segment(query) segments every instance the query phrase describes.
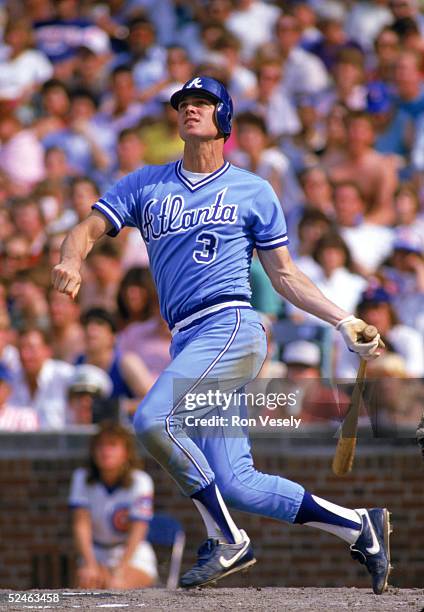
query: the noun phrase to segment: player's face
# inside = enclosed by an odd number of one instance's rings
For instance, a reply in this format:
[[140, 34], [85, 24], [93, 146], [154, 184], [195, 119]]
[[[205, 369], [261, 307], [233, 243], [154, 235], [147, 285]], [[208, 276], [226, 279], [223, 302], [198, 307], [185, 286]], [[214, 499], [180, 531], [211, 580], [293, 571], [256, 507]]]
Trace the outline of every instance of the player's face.
[[210, 140], [216, 138], [218, 131], [215, 119], [215, 105], [210, 101], [202, 97], [194, 95], [188, 96], [181, 101], [178, 108], [178, 125], [181, 138], [185, 141], [194, 140]]

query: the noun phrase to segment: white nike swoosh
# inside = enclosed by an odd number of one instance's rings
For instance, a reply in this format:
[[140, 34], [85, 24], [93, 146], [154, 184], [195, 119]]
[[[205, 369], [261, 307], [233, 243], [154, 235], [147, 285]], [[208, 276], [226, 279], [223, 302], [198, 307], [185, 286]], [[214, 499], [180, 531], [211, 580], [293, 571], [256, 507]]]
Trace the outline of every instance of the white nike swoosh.
[[219, 559], [219, 561], [224, 568], [227, 568], [234, 564], [240, 557], [244, 554], [248, 547], [250, 542], [251, 541], [247, 540], [243, 548], [235, 554], [230, 560], [225, 559], [222, 555]]
[[379, 543], [374, 529], [370, 518], [369, 517], [368, 513], [366, 513], [366, 517], [369, 523], [370, 528], [373, 542], [372, 546], [368, 548], [366, 548], [366, 551], [370, 554], [377, 554], [380, 550], [380, 545]]

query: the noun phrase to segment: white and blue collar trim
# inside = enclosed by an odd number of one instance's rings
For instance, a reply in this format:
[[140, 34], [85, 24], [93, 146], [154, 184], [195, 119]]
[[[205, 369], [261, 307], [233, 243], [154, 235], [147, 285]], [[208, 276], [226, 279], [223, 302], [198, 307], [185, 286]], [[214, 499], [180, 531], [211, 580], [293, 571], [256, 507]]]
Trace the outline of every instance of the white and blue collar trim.
[[175, 171], [178, 178], [191, 192], [193, 192], [208, 184], [221, 176], [229, 169], [231, 164], [227, 161], [217, 170], [210, 174], [206, 177], [200, 181], [193, 183], [182, 173], [182, 160], [179, 160], [175, 165]]

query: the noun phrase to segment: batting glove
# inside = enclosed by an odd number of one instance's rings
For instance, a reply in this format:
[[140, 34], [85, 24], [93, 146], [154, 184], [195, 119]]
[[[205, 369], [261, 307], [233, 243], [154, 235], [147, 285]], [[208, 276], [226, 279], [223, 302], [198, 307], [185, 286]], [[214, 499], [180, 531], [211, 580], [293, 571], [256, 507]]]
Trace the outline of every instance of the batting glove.
[[380, 354], [377, 350], [380, 346], [384, 346], [380, 338], [380, 334], [377, 334], [371, 341], [363, 342], [361, 334], [368, 324], [364, 321], [351, 315], [342, 320], [336, 325], [336, 329], [340, 331], [350, 351], [357, 353], [362, 359], [367, 360], [376, 359]]

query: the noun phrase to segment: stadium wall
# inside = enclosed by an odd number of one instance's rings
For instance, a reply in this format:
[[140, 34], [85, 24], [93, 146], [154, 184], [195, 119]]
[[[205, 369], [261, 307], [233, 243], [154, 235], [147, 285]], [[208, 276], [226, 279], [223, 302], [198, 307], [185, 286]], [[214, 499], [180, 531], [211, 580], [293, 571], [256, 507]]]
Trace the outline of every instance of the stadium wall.
[[[26, 589], [35, 587], [54, 588], [69, 586], [75, 560], [70, 533], [70, 516], [67, 507], [67, 493], [72, 470], [82, 465], [86, 456], [89, 434], [9, 434], [0, 436], [0, 588]], [[395, 444], [380, 440], [378, 445], [360, 445], [352, 474], [342, 479], [332, 475], [330, 468], [335, 442], [315, 443], [305, 440], [259, 439], [253, 442], [257, 469], [282, 475], [302, 483], [307, 489], [344, 506], [359, 507], [387, 506], [391, 511], [394, 524], [392, 562], [395, 567], [390, 583], [399, 587], [422, 587], [424, 561], [423, 467], [415, 442], [411, 439]], [[258, 563], [247, 574], [228, 579], [225, 586], [369, 586], [366, 569], [351, 560], [346, 545], [333, 536], [302, 526], [291, 526], [258, 516], [234, 513], [240, 526], [246, 529], [254, 543]], [[185, 567], [193, 561], [197, 547], [204, 536], [202, 524], [190, 501], [182, 496], [173, 482], [150, 458], [145, 458], [145, 468], [153, 478], [156, 490], [155, 505], [157, 511], [172, 513], [182, 522], [187, 534], [187, 545], [184, 560]]]

